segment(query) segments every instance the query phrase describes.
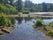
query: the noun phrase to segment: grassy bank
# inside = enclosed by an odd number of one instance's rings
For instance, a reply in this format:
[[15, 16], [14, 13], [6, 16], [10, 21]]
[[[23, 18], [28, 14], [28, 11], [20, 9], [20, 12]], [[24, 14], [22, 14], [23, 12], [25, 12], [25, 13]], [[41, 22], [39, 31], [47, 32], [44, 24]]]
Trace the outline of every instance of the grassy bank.
[[[0, 34], [3, 34], [5, 31], [6, 33], [11, 31], [11, 29], [15, 26], [12, 26], [12, 24], [9, 18], [8, 19], [4, 13], [0, 13]], [[9, 30], [8, 31], [8, 29], [9, 29]]]
[[53, 22], [50, 23], [46, 25], [44, 24], [42, 19], [38, 18], [40, 19], [35, 20], [37, 21], [32, 23], [34, 23], [33, 27], [36, 28], [36, 29], [41, 31], [45, 33], [46, 35], [51, 36], [53, 37]]

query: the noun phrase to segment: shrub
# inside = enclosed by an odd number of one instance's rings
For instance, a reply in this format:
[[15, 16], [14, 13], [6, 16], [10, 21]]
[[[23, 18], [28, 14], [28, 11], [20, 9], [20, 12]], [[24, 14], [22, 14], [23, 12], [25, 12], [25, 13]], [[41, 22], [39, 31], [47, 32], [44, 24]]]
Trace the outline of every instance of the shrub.
[[45, 34], [49, 36], [53, 36], [53, 31], [52, 30], [48, 30]]
[[5, 24], [6, 26], [10, 26], [11, 25], [11, 21], [9, 19], [5, 19]]
[[0, 11], [4, 12], [5, 13], [10, 13], [14, 14], [17, 13], [17, 9], [16, 11], [15, 7], [11, 6], [12, 5], [6, 4], [7, 5], [0, 4]]
[[[51, 36], [53, 36], [53, 27], [49, 25], [45, 27], [46, 29], [47, 30], [45, 34]], [[51, 24], [51, 23], [50, 22], [50, 24]]]
[[21, 17], [21, 15], [22, 14], [18, 13], [18, 16]]
[[49, 26], [53, 27], [53, 22], [52, 22], [48, 24], [50, 25]]
[[22, 13], [25, 14], [29, 14], [29, 9], [25, 8], [26, 9], [23, 9]]
[[1, 14], [0, 12], [0, 26], [5, 25], [5, 17], [3, 13]]
[[11, 25], [10, 19], [9, 21], [5, 16], [7, 16], [3, 13], [0, 13], [0, 26], [2, 26], [6, 25], [7, 26]]
[[40, 18], [39, 20], [38, 18], [35, 24], [37, 26], [42, 26], [44, 24], [42, 22], [44, 21]]

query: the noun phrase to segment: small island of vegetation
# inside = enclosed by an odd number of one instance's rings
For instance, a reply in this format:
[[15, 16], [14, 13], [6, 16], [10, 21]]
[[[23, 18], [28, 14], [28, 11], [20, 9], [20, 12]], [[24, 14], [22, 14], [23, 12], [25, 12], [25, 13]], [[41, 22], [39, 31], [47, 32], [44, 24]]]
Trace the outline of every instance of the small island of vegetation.
[[43, 30], [44, 33], [49, 36], [53, 36], [53, 22], [48, 23], [50, 24], [46, 24], [42, 21], [44, 20], [40, 18], [38, 18], [35, 23], [35, 21], [32, 23], [34, 23], [33, 27], [36, 28], [41, 31]]

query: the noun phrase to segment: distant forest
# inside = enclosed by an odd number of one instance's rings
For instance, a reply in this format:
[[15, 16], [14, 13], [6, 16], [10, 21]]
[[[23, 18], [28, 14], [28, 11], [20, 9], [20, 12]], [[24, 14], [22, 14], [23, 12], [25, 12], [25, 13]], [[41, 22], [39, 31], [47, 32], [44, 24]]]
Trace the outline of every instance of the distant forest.
[[26, 0], [25, 1], [24, 3], [22, 0], [15, 0], [17, 1], [13, 0], [0, 0], [0, 12], [3, 11], [1, 12], [10, 13], [15, 13], [24, 11], [37, 12], [53, 12], [53, 3], [45, 3], [45, 2], [38, 4], [33, 3], [32, 1]]
[[30, 11], [31, 12], [53, 12], [53, 3], [46, 3], [44, 2], [39, 4], [35, 4], [30, 1], [24, 1], [26, 2], [22, 4], [26, 4], [24, 6], [24, 8], [28, 8]]

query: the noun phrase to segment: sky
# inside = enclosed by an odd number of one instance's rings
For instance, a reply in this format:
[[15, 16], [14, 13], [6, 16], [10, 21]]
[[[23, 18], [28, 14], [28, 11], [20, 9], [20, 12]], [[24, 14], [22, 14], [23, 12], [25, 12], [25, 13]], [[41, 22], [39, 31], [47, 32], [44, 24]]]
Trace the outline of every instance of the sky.
[[[53, 3], [53, 0], [29, 0], [32, 1], [34, 3], [43, 3], [41, 2], [49, 3]], [[21, 0], [24, 1], [26, 0]]]

